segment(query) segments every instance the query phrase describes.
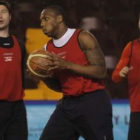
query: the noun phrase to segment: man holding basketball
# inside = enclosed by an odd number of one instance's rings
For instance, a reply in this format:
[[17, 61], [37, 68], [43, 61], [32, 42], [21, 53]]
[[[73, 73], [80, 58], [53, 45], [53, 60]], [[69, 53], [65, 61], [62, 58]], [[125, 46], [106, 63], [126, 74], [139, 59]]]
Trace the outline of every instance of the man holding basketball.
[[106, 75], [106, 68], [104, 56], [95, 37], [90, 33], [88, 31], [84, 31], [80, 29], [72, 29], [67, 27], [65, 13], [61, 7], [57, 6], [49, 6], [44, 9], [41, 13], [40, 17], [42, 30], [48, 36], [53, 38], [44, 46], [45, 50], [49, 51], [48, 55], [50, 60], [52, 61], [49, 65], [51, 66], [50, 70], [54, 70], [54, 74], [52, 78], [47, 78], [43, 80], [46, 85], [51, 88], [58, 91], [60, 90], [63, 94], [63, 98], [59, 101], [55, 110], [47, 124], [41, 136], [40, 140], [78, 140], [79, 136], [81, 136], [87, 140], [113, 140], [112, 127], [113, 129], [112, 120], [112, 106], [109, 97], [105, 91], [105, 87], [102, 80]]
[[26, 113], [25, 106], [23, 100], [24, 93], [23, 90], [23, 77], [24, 57], [26, 52], [24, 44], [20, 41], [14, 36], [9, 34], [9, 25], [11, 18], [11, 12], [9, 3], [5, 1], [0, 1], [0, 57], [0, 108], [0, 140], [27, 140], [27, 126]]

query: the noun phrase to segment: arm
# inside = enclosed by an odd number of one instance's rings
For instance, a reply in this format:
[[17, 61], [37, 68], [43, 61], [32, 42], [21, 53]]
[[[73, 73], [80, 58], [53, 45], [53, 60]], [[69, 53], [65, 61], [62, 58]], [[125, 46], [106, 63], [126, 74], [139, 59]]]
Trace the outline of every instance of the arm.
[[126, 76], [128, 73], [130, 69], [131, 71], [132, 67], [130, 68], [126, 65], [128, 65], [131, 53], [131, 43], [128, 43], [124, 49], [122, 53], [121, 58], [116, 67], [114, 71], [113, 70], [112, 79], [114, 82], [121, 82], [122, 81], [125, 76], [126, 78]]
[[22, 84], [24, 90], [25, 88], [25, 75], [26, 65], [26, 61], [27, 57], [26, 59], [27, 55], [26, 48], [24, 43], [20, 40], [18, 40], [19, 45], [21, 50], [21, 58], [22, 56], [21, 60], [21, 64], [22, 76]]
[[68, 69], [76, 73], [89, 78], [96, 78], [100, 79], [105, 77], [106, 75], [106, 68], [104, 56], [101, 50], [97, 41], [94, 36], [90, 33], [86, 31], [81, 31], [79, 35], [79, 41], [81, 48], [85, 53], [87, 59], [89, 63], [89, 65], [85, 66], [77, 64], [67, 61], [60, 57], [54, 54], [52, 54], [52, 58], [54, 63], [52, 64], [54, 69], [56, 68], [61, 69]]
[[79, 68], [75, 66], [74, 68], [73, 66], [73, 69], [78, 71], [78, 73], [80, 73], [84, 75], [86, 75], [92, 78], [105, 78], [106, 74], [106, 68], [105, 59], [103, 54], [101, 50], [98, 42], [94, 36], [89, 32], [85, 31], [84, 31], [80, 33], [79, 38], [80, 45], [82, 49], [85, 53], [87, 59], [90, 65], [88, 66], [80, 66]]

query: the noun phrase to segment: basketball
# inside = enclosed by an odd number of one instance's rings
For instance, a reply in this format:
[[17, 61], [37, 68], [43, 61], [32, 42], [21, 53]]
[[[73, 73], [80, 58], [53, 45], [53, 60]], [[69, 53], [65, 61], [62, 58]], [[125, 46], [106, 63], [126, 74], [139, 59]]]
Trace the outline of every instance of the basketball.
[[35, 51], [31, 53], [28, 57], [27, 61], [26, 65], [27, 63], [27, 67], [31, 73], [32, 74], [38, 77], [45, 78], [45, 77], [49, 77], [53, 75], [53, 71], [51, 70], [47, 70], [51, 67], [46, 65], [52, 62], [51, 61], [51, 60], [48, 59], [49, 56], [47, 55], [47, 51], [43, 50], [35, 50]]

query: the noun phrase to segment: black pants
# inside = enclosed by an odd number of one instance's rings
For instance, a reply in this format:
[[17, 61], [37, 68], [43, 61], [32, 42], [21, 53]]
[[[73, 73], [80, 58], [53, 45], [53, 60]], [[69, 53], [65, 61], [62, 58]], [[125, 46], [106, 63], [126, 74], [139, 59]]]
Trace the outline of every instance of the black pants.
[[129, 134], [128, 132], [128, 140], [140, 140], [140, 112], [131, 112], [130, 117]]
[[27, 127], [26, 112], [24, 103], [21, 99], [21, 101], [10, 102], [6, 101], [0, 101], [0, 140], [27, 140]]
[[63, 99], [59, 101], [57, 106], [54, 112], [50, 118], [50, 119], [45, 127], [40, 139], [41, 140], [78, 140], [78, 139], [80, 135], [86, 139], [84, 140], [113, 140], [112, 127], [113, 127], [112, 122], [112, 108], [109, 96], [104, 92], [106, 91], [98, 91], [83, 95], [79, 97], [63, 97]]

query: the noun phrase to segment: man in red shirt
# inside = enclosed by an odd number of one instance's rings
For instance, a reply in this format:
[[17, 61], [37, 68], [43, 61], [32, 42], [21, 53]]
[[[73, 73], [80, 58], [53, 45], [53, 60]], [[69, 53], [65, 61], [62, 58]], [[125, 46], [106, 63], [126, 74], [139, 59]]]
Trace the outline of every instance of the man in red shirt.
[[[117, 83], [117, 82], [121, 82], [123, 79], [127, 77], [128, 79], [129, 96], [131, 112], [130, 117], [130, 123], [129, 127], [128, 140], [140, 140], [140, 67], [139, 69], [140, 63], [140, 56], [139, 58], [140, 52], [140, 38], [138, 38], [128, 43], [124, 49], [120, 60], [115, 69], [112, 75], [112, 80]], [[139, 19], [138, 26], [140, 30], [140, 14], [139, 16]]]
[[24, 91], [23, 93], [24, 83], [24, 69], [23, 71], [24, 65], [24, 59], [26, 51], [25, 48], [24, 44], [14, 36], [9, 34], [9, 25], [11, 18], [11, 12], [9, 3], [8, 3], [4, 1], [0, 1], [0, 140], [27, 140], [27, 123], [25, 106], [23, 101]]
[[[53, 38], [44, 46], [45, 50], [49, 51], [48, 54], [52, 62], [49, 64], [52, 68], [49, 70], [54, 69], [54, 74], [52, 78], [47, 78], [43, 80], [45, 84], [54, 90], [61, 91], [63, 94], [63, 98], [59, 101], [55, 110], [45, 128], [41, 136], [40, 140], [78, 140], [79, 136], [83, 136], [87, 140], [113, 140], [112, 127], [113, 129], [112, 120], [112, 106], [109, 97], [105, 91], [105, 87], [102, 79], [106, 76], [106, 68], [104, 56], [96, 39], [90, 32], [79, 29], [74, 29], [68, 28], [65, 13], [61, 7], [57, 6], [51, 6], [45, 8], [40, 15], [41, 25], [43, 32], [48, 36]], [[54, 87], [54, 83], [56, 83]]]

